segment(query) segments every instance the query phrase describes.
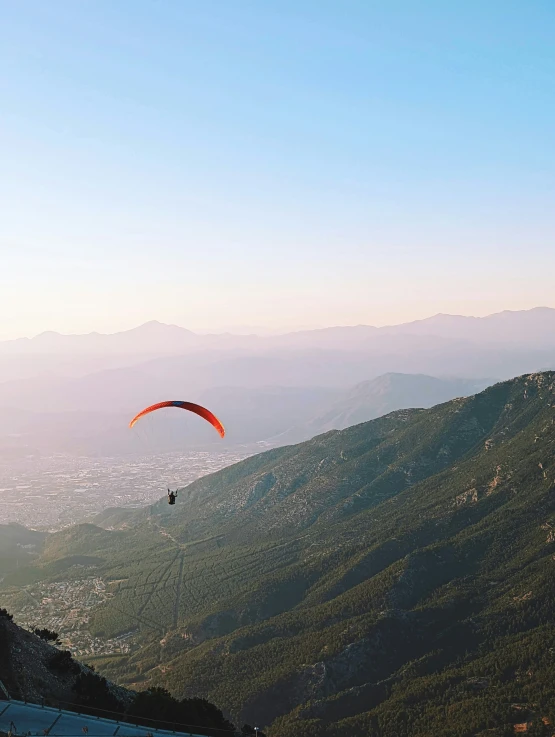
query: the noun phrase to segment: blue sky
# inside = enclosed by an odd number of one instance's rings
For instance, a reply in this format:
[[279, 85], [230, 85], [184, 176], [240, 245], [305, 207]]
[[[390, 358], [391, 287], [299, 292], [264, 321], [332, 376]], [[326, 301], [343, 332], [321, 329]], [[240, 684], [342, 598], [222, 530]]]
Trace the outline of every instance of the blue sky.
[[364, 323], [389, 324], [443, 312], [476, 314], [554, 304], [552, 276], [555, 272], [555, 6], [552, 1], [373, 0], [196, 0], [0, 0], [0, 200], [1, 204], [0, 337], [17, 337], [51, 329], [63, 332], [116, 331], [152, 319], [205, 329], [234, 325], [266, 325], [270, 328]]

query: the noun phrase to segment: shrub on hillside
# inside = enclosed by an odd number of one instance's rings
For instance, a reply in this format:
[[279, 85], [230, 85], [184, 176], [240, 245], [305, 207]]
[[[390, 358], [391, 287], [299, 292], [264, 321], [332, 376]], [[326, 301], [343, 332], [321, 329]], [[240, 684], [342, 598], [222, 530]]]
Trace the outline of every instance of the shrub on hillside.
[[230, 735], [233, 731], [235, 726], [226, 719], [218, 708], [204, 699], [199, 698], [176, 700], [165, 688], [155, 687], [145, 691], [139, 692], [129, 710], [129, 716], [139, 719], [146, 718], [160, 722], [162, 726], [171, 724], [195, 727], [195, 731], [200, 734], [213, 735], [217, 737], [225, 737], [225, 733], [228, 729]]
[[58, 651], [49, 659], [49, 665], [51, 669], [64, 673], [76, 673], [80, 671], [78, 664], [73, 659], [69, 651]]
[[122, 706], [120, 702], [111, 691], [105, 678], [98, 675], [92, 672], [81, 672], [75, 682], [73, 690], [78, 696], [79, 704], [86, 707], [87, 706], [106, 711], [120, 713], [122, 712]]
[[35, 628], [33, 633], [43, 640], [47, 642], [58, 642], [59, 635], [55, 632], [51, 631], [46, 628], [41, 629]]

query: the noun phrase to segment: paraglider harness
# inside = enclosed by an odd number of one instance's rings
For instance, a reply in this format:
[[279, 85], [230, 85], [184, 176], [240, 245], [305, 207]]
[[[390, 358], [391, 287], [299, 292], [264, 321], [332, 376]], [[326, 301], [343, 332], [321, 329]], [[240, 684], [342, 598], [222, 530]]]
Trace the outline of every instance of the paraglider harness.
[[170, 505], [174, 505], [177, 495], [177, 491], [175, 492], [170, 492], [169, 487], [168, 490], [168, 502]]

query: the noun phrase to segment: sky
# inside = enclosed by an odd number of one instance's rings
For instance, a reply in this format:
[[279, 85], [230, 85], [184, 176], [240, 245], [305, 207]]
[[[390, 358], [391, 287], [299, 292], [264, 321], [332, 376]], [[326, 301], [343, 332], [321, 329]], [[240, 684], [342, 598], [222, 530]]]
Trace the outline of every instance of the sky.
[[555, 270], [555, 6], [552, 0], [333, 0], [17, 0], [0, 0], [0, 338], [31, 336], [48, 329], [62, 332], [117, 331], [154, 319], [203, 330], [254, 325], [274, 329], [362, 323], [382, 325], [422, 318], [440, 312], [475, 315], [555, 304], [553, 277]]

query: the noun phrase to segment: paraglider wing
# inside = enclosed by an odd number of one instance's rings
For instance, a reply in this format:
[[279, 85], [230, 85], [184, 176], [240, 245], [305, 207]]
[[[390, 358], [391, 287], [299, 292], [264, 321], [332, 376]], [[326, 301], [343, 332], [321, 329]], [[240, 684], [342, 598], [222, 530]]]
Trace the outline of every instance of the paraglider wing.
[[136, 415], [130, 422], [129, 427], [132, 428], [140, 418], [156, 410], [168, 407], [176, 407], [190, 411], [198, 415], [213, 425], [223, 439], [225, 434], [225, 430], [222, 424], [216, 416], [206, 408], [194, 403], [182, 401], [165, 401], [149, 406]]

